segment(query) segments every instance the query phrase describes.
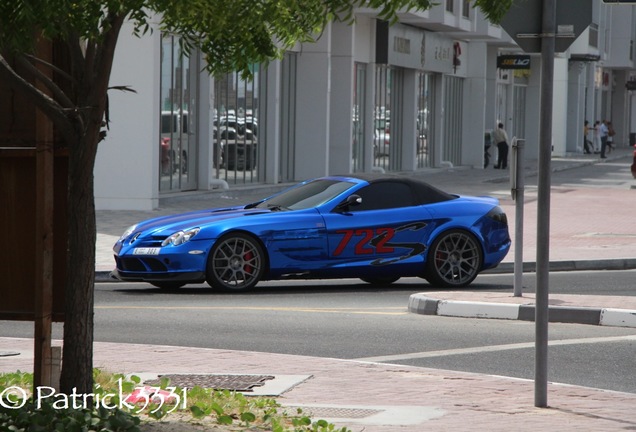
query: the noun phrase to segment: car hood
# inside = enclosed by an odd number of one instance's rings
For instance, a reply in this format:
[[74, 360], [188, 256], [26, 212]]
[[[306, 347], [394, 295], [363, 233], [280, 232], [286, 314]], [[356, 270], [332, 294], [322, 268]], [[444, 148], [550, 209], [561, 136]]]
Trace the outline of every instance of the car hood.
[[267, 209], [246, 208], [245, 206], [225, 208], [201, 210], [179, 214], [160, 217], [144, 221], [138, 224], [134, 230], [135, 234], [143, 231], [144, 235], [151, 234], [155, 236], [168, 235], [178, 231], [196, 227], [202, 228], [208, 225], [220, 222], [225, 220], [259, 215], [277, 213]]

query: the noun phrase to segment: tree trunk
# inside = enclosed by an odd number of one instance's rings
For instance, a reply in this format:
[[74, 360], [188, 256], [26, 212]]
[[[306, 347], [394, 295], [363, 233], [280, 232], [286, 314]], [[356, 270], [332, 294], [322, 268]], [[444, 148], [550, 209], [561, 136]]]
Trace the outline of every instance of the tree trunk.
[[63, 359], [60, 387], [62, 392], [70, 394], [74, 388], [79, 395], [93, 392], [94, 293], [96, 228], [94, 189], [94, 168], [98, 144], [103, 137], [101, 133], [106, 106], [108, 86], [118, 35], [126, 14], [108, 14], [108, 29], [98, 43], [89, 43], [82, 64], [74, 64], [73, 70], [82, 72], [77, 75], [78, 92], [81, 115], [82, 123], [75, 122], [77, 141], [69, 143], [68, 245], [67, 280], [66, 290]]
[[96, 151], [90, 149], [96, 148], [97, 135], [88, 133], [69, 151], [68, 237], [68, 254], [64, 333], [63, 360], [61, 379], [61, 391], [68, 394], [75, 388], [77, 393], [82, 394], [92, 393], [93, 387], [92, 373], [93, 363], [94, 274], [95, 258], [96, 229], [93, 170]]

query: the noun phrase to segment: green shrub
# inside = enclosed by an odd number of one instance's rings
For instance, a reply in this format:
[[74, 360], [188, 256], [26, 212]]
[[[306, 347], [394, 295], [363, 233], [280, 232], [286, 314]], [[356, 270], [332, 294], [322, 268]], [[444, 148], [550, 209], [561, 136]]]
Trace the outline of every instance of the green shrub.
[[198, 387], [186, 390], [170, 387], [168, 380], [162, 380], [160, 387], [176, 397], [173, 401], [164, 403], [145, 400], [143, 404], [137, 405], [126, 402], [125, 396], [142, 387], [140, 378], [136, 376], [125, 376], [121, 374], [112, 374], [99, 369], [94, 369], [94, 393], [88, 396], [75, 398], [54, 392], [52, 388], [42, 387], [32, 392], [33, 374], [19, 372], [0, 374], [0, 431], [23, 432], [139, 432], [145, 423], [164, 419], [173, 412], [179, 412], [181, 421], [204, 421], [216, 425], [217, 429], [226, 425], [229, 431], [237, 431], [243, 428], [276, 432], [351, 432], [346, 428], [338, 428], [324, 420], [313, 421], [299, 409], [294, 416], [283, 411], [275, 399], [258, 397], [247, 397], [240, 393], [223, 390], [215, 390]]

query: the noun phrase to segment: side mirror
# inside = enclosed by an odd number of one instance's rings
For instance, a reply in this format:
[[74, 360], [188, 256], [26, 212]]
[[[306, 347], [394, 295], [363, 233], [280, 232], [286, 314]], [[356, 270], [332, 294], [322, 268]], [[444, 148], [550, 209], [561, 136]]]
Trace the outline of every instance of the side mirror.
[[336, 207], [336, 209], [341, 211], [345, 211], [349, 209], [349, 207], [354, 207], [359, 205], [362, 203], [362, 199], [359, 195], [353, 194], [349, 196], [342, 202]]

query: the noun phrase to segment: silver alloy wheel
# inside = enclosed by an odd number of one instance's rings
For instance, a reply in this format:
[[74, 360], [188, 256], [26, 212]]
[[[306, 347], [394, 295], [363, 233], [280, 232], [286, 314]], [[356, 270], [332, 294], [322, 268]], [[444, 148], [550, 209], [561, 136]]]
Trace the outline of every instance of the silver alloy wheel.
[[472, 282], [480, 271], [482, 264], [482, 249], [475, 237], [467, 232], [459, 230], [451, 230], [441, 235], [434, 243], [429, 253], [427, 278], [431, 283], [438, 284], [445, 287], [462, 287], [466, 286]]
[[209, 285], [215, 288], [234, 290], [247, 290], [252, 288], [259, 282], [264, 270], [264, 253], [257, 241], [249, 235], [239, 233], [229, 235], [220, 239], [213, 248], [208, 259], [206, 278]]

